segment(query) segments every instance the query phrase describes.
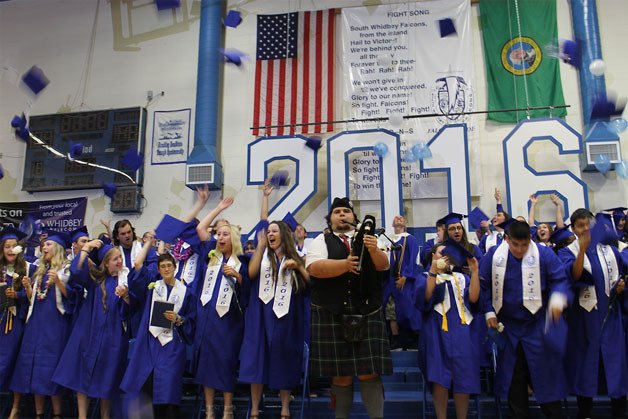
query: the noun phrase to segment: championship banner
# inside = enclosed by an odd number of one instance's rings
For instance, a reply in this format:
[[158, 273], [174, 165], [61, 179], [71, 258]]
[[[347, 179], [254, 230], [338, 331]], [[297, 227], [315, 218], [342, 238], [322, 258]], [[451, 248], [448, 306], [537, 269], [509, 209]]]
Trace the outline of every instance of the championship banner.
[[[472, 116], [455, 114], [474, 110], [474, 86], [470, 7], [469, 0], [440, 0], [370, 7], [342, 8], [342, 17], [344, 93], [343, 119], [388, 118], [392, 115], [394, 120], [406, 115], [439, 114], [435, 117], [406, 119], [395, 126], [389, 122], [358, 123], [356, 128], [388, 128], [400, 134], [402, 162], [401, 169], [403, 199], [448, 197], [447, 180], [445, 174], [420, 172], [420, 162], [406, 154], [417, 143], [428, 143], [442, 127], [452, 124], [467, 124], [471, 175], [477, 180], [472, 187], [472, 194], [477, 195], [482, 191], [477, 123]], [[370, 152], [371, 164], [364, 166], [368, 156], [362, 153], [351, 157], [357, 167], [361, 165], [362, 172], [371, 170], [379, 157]], [[379, 199], [379, 192], [365, 188], [350, 188], [362, 191], [353, 199]], [[455, 32], [447, 34], [440, 31], [444, 21]], [[355, 177], [356, 182], [372, 183], [373, 177]]]
[[184, 163], [187, 161], [189, 146], [191, 109], [187, 109], [168, 111], [155, 111], [153, 123], [153, 137], [151, 157], [151, 165]]
[[27, 240], [29, 244], [38, 244], [38, 238], [44, 228], [60, 231], [69, 232], [85, 224], [84, 223], [87, 204], [87, 197], [60, 200], [0, 203], [0, 223], [4, 226], [10, 225], [21, 230], [28, 235]]

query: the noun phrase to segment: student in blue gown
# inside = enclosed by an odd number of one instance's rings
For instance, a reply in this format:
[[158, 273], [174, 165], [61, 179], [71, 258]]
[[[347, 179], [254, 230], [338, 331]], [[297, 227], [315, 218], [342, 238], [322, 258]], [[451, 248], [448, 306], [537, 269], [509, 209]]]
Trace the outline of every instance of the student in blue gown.
[[74, 299], [73, 289], [68, 283], [70, 272], [65, 250], [70, 246], [70, 238], [66, 233], [49, 231], [43, 245], [38, 267], [33, 276], [33, 283], [24, 283], [29, 304], [26, 310], [24, 333], [10, 386], [11, 391], [22, 393], [31, 393], [35, 395], [35, 408], [37, 417], [43, 417], [45, 397], [51, 395], [54, 418], [60, 417], [62, 406], [62, 387], [52, 381], [52, 376], [67, 341], [70, 331], [71, 316], [73, 308], [71, 303]]
[[577, 239], [568, 246], [560, 250], [559, 255], [564, 262], [575, 293], [575, 301], [568, 313], [569, 330], [568, 334], [567, 371], [572, 393], [578, 396], [578, 418], [591, 417], [594, 397], [602, 392], [598, 386], [599, 378], [605, 383], [611, 402], [613, 418], [624, 417], [628, 390], [628, 369], [626, 359], [626, 342], [623, 338], [624, 328], [622, 313], [625, 300], [624, 281], [620, 278], [627, 270], [616, 247], [593, 240], [590, 228], [594, 217], [588, 209], [578, 209], [571, 215], [570, 222]]
[[[481, 320], [479, 313], [479, 303], [480, 287], [477, 260], [456, 244], [449, 240], [442, 244], [435, 246], [428, 257], [430, 264], [427, 274], [422, 274], [418, 280], [416, 296], [416, 304], [423, 314], [423, 327], [420, 339], [420, 349], [425, 367], [425, 378], [431, 385], [437, 419], [447, 418], [447, 406], [449, 391], [453, 392], [457, 419], [467, 418], [469, 395], [480, 393], [479, 336], [477, 326]], [[457, 272], [452, 272], [451, 265], [457, 265], [454, 258], [444, 254], [446, 249], [458, 252], [469, 267], [471, 276]]]
[[[20, 347], [24, 324], [24, 308], [28, 306], [28, 301], [22, 281], [30, 283], [30, 277], [34, 271], [34, 266], [29, 264], [25, 259], [22, 247], [18, 245], [19, 241], [25, 238], [26, 234], [8, 225], [0, 233], [0, 285], [6, 285], [0, 289], [7, 297], [7, 302], [11, 301], [10, 306], [0, 307], [0, 393], [8, 390], [15, 363]], [[14, 419], [18, 417], [21, 397], [21, 393], [14, 393], [12, 409], [9, 418]]]
[[282, 221], [275, 221], [269, 224], [267, 233], [260, 232], [256, 250], [249, 264], [249, 275], [252, 283], [251, 287], [250, 302], [246, 312], [244, 337], [240, 355], [240, 381], [251, 383], [251, 418], [259, 418], [259, 407], [264, 385], [268, 385], [271, 389], [279, 389], [282, 403], [281, 419], [290, 418], [289, 406], [291, 389], [299, 385], [302, 375], [306, 301], [307, 283], [309, 276], [295, 245], [290, 227]]
[[505, 345], [498, 355], [495, 382], [495, 393], [501, 397], [507, 397], [512, 416], [518, 418], [527, 417], [528, 395], [529, 384], [546, 417], [560, 417], [561, 400], [567, 395], [568, 391], [563, 364], [563, 354], [558, 350], [548, 350], [565, 344], [565, 340], [544, 331], [564, 326], [562, 311], [567, 305], [571, 293], [563, 265], [551, 248], [536, 245], [530, 238], [530, 230], [527, 223], [513, 220], [506, 229], [506, 239], [502, 244], [491, 249], [480, 262], [481, 294], [482, 311], [485, 315], [488, 327], [497, 330], [499, 321], [504, 325]]
[[[233, 394], [236, 385], [238, 360], [244, 328], [244, 312], [248, 298], [248, 266], [238, 257], [242, 255], [239, 229], [235, 226], [223, 223], [217, 230], [217, 240], [210, 240], [207, 230], [209, 213], [199, 224], [197, 230], [202, 241], [200, 248], [201, 255], [208, 255], [208, 260], [203, 259], [200, 265], [201, 276], [198, 277], [197, 326], [194, 341], [193, 362], [195, 366], [195, 381], [204, 387], [206, 410], [206, 419], [214, 419], [214, 398], [215, 390], [222, 390], [224, 398], [224, 407], [223, 418], [234, 419]], [[231, 205], [233, 199], [227, 198], [218, 205], [223, 209]]]
[[461, 246], [471, 253], [478, 261], [482, 258], [483, 254], [479, 247], [469, 242], [465, 228], [461, 221], [467, 216], [452, 212], [441, 219], [441, 220], [445, 227], [444, 236], [444, 240], [450, 238], [457, 242]]
[[[386, 308], [386, 316], [389, 321], [391, 336], [391, 348], [407, 347], [408, 343], [406, 337], [413, 336], [416, 344], [416, 336], [412, 333], [419, 333], [421, 326], [421, 316], [414, 306], [413, 299], [416, 282], [420, 272], [418, 256], [419, 250], [418, 239], [406, 232], [406, 220], [402, 215], [398, 215], [393, 218], [394, 234], [389, 238], [393, 241], [390, 252], [390, 264], [391, 268], [384, 284], [382, 305]], [[393, 318], [388, 318], [391, 310], [395, 310], [391, 313]]]
[[[481, 228], [484, 233], [479, 242], [478, 246], [483, 255], [487, 253], [492, 247], [500, 245], [503, 240], [504, 230], [499, 225], [512, 217], [504, 210], [501, 200], [501, 191], [496, 187], [494, 195], [496, 202], [496, 212], [491, 220], [490, 225], [488, 221], [481, 221]], [[495, 230], [493, 231], [489, 230], [491, 225]]]
[[[176, 263], [174, 257], [168, 253], [160, 255], [157, 261], [158, 276], [154, 274], [154, 267], [144, 267], [144, 260], [151, 245], [145, 245], [135, 261], [135, 269], [131, 275], [131, 298], [137, 300], [142, 310], [141, 320], [132, 355], [120, 387], [131, 397], [135, 397], [144, 392], [154, 405], [154, 417], [164, 417], [175, 418], [180, 417], [178, 410], [182, 395], [182, 379], [186, 362], [186, 345], [191, 344], [194, 336], [196, 313], [196, 297], [186, 285], [174, 276]], [[165, 311], [163, 315], [172, 325], [171, 329], [151, 325], [153, 304], [157, 301], [174, 303], [174, 309]]]
[[122, 254], [118, 248], [110, 245], [105, 245], [99, 240], [93, 240], [86, 243], [72, 262], [70, 269], [71, 275], [70, 284], [77, 290], [86, 290], [87, 294], [78, 311], [76, 320], [68, 342], [59, 361], [53, 377], [53, 382], [77, 392], [78, 419], [86, 419], [88, 414], [89, 398], [99, 398], [101, 418], [113, 417], [111, 408], [119, 394], [119, 387], [125, 368], [129, 337], [128, 332], [129, 307], [128, 282], [129, 269], [124, 266]]
[[420, 249], [420, 263], [422, 267], [426, 269], [429, 268], [429, 262], [427, 262], [427, 258], [429, 254], [432, 247], [437, 243], [442, 243], [445, 239], [445, 226], [442, 219], [437, 220], [435, 225], [436, 229], [436, 238], [428, 239]]

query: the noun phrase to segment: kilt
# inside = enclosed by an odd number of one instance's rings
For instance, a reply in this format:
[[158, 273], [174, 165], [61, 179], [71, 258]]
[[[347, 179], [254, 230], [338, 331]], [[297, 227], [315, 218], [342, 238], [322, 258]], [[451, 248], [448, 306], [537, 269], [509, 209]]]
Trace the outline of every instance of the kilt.
[[311, 375], [325, 377], [350, 376], [376, 374], [383, 375], [392, 374], [392, 364], [388, 339], [386, 333], [383, 311], [379, 309], [367, 316], [366, 336], [362, 341], [353, 343], [346, 342], [343, 337], [341, 321], [338, 316], [318, 305], [311, 304], [311, 330], [310, 371]]

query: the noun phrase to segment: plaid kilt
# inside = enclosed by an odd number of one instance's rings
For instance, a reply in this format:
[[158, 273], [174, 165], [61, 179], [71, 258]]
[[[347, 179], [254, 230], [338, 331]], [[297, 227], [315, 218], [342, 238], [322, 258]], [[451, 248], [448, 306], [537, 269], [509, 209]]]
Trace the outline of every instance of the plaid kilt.
[[376, 373], [380, 375], [392, 374], [392, 364], [388, 339], [386, 333], [383, 311], [380, 309], [367, 316], [366, 336], [361, 342], [349, 343], [344, 340], [340, 318], [336, 315], [320, 306], [312, 304], [311, 309], [310, 371], [312, 375], [326, 377], [367, 375]]

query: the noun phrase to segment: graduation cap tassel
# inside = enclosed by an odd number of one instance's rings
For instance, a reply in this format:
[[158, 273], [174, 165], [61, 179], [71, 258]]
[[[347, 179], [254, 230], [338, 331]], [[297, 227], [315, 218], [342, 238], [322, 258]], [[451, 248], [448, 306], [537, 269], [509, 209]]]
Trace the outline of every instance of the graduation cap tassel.
[[447, 316], [445, 311], [444, 304], [443, 305], [443, 310], [442, 314], [443, 320], [442, 318], [442, 323], [441, 327], [443, 331], [448, 332], [448, 327]]

